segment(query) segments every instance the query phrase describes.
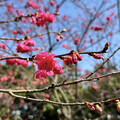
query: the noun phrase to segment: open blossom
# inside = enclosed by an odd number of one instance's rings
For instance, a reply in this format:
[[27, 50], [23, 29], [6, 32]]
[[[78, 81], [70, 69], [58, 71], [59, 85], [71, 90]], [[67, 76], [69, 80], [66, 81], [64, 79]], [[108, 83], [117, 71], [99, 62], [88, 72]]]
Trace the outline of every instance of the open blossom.
[[42, 77], [46, 78], [46, 76], [51, 76], [55, 74], [59, 74], [63, 73], [62, 67], [59, 65], [57, 61], [53, 59], [55, 56], [55, 54], [49, 54], [46, 52], [42, 52], [38, 54], [37, 54], [35, 58], [36, 62], [37, 66], [38, 64], [38, 70], [33, 74], [36, 75], [36, 78], [44, 78]]
[[33, 19], [32, 17], [32, 21], [35, 21], [34, 24], [35, 22], [37, 26], [42, 26], [43, 28], [44, 24], [45, 26], [47, 22], [52, 23], [56, 20], [55, 15], [48, 13], [42, 12], [37, 15], [35, 20], [33, 20]]
[[26, 60], [14, 59], [7, 59], [6, 62], [8, 65], [13, 65], [14, 64], [18, 65], [22, 65], [23, 67], [28, 66], [28, 62]]
[[16, 47], [17, 52], [18, 52], [24, 53], [29, 52], [33, 50], [28, 46], [25, 45], [21, 43], [17, 45], [19, 46]]
[[23, 43], [24, 45], [29, 46], [35, 46], [35, 41], [34, 41], [29, 38], [30, 39], [25, 40]]

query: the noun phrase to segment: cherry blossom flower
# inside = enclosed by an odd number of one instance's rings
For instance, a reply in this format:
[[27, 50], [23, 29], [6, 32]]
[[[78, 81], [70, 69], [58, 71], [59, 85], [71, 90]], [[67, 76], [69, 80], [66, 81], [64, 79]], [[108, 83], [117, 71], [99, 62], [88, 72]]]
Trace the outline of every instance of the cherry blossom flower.
[[28, 62], [26, 60], [14, 59], [7, 59], [6, 62], [8, 65], [14, 65], [12, 64], [21, 65], [24, 67], [28, 66]]
[[34, 41], [30, 38], [26, 40], [23, 42], [24, 45], [29, 46], [35, 46], [35, 41]]
[[62, 67], [59, 65], [57, 61], [53, 59], [55, 56], [55, 54], [53, 54], [49, 53], [49, 54], [46, 52], [42, 52], [38, 54], [37, 54], [35, 58], [36, 63], [38, 66], [38, 70], [33, 74], [36, 75], [36, 78], [46, 78], [46, 76], [53, 76], [55, 74], [59, 74], [63, 73]]
[[52, 23], [56, 20], [55, 15], [49, 13], [41, 12], [43, 13], [40, 12], [36, 17], [36, 21], [34, 20], [35, 21], [37, 26], [42, 26], [42, 27], [46, 25], [47, 21], [48, 22]]
[[17, 45], [19, 46], [16, 47], [17, 52], [18, 52], [24, 53], [29, 52], [33, 50], [29, 47], [21, 43]]

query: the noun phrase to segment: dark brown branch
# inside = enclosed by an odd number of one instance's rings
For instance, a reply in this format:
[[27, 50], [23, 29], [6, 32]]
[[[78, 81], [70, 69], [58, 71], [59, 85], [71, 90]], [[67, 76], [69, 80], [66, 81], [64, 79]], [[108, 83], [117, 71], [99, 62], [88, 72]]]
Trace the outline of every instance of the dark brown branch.
[[10, 91], [14, 93], [30, 93], [41, 92], [46, 91], [50, 89], [62, 86], [66, 85], [70, 85], [75, 84], [82, 82], [89, 81], [99, 80], [101, 78], [107, 77], [108, 76], [120, 74], [120, 72], [115, 72], [107, 74], [106, 74], [99, 77], [95, 77], [86, 79], [76, 80], [68, 82], [67, 83], [65, 79], [63, 82], [56, 84], [51, 84], [50, 86], [40, 89], [26, 90], [14, 90], [0, 89], [0, 92], [8, 93]]

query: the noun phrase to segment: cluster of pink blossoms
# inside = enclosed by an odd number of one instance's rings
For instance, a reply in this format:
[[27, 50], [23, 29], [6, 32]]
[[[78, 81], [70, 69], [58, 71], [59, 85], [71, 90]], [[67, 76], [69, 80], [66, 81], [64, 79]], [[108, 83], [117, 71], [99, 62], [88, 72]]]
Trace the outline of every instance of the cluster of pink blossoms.
[[34, 17], [31, 17], [31, 19], [32, 23], [37, 25], [38, 26], [42, 26], [43, 28], [44, 24], [45, 26], [47, 22], [52, 23], [56, 20], [55, 15], [48, 13], [42, 12], [42, 10], [39, 14]]
[[8, 65], [13, 65], [14, 64], [18, 65], [22, 65], [23, 67], [28, 66], [28, 62], [26, 60], [14, 59], [7, 59], [6, 62]]
[[49, 53], [49, 54], [46, 52], [42, 52], [38, 54], [37, 54], [35, 58], [36, 63], [38, 66], [38, 70], [33, 74], [36, 75], [36, 79], [40, 78], [44, 78], [42, 77], [46, 78], [46, 76], [53, 76], [55, 74], [59, 74], [63, 73], [62, 67], [59, 65], [57, 61], [53, 59], [55, 56], [55, 54], [53, 54]]
[[70, 52], [70, 56], [68, 56], [62, 57], [63, 61], [64, 61], [65, 65], [76, 64], [78, 62], [76, 61], [81, 61], [82, 60], [82, 56], [76, 51], [73, 50]]
[[35, 49], [30, 48], [30, 46], [35, 46], [35, 42], [34, 41], [33, 42], [30, 38], [26, 40], [22, 43], [18, 44], [18, 46], [16, 48], [17, 52], [26, 53], [24, 52], [29, 52]]

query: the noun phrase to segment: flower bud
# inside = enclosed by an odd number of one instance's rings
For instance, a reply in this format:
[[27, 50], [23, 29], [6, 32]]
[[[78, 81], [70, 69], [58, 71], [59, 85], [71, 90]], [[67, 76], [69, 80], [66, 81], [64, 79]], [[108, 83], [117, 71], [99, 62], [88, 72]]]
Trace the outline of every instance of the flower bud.
[[104, 58], [99, 54], [95, 54], [94, 52], [93, 57], [93, 58], [98, 59]]
[[109, 46], [109, 42], [108, 41], [105, 45], [106, 50], [107, 50]]
[[72, 55], [72, 60], [75, 65], [77, 62], [77, 58], [76, 54], [72, 54], [71, 57]]
[[63, 29], [61, 32], [61, 33], [66, 32], [66, 29]]
[[97, 111], [101, 114], [102, 114], [102, 109], [97, 103], [95, 106]]
[[82, 60], [82, 56], [78, 53], [76, 55], [78, 60], [81, 61]]
[[117, 109], [119, 113], [120, 111], [120, 101], [118, 100], [117, 99], [115, 104], [117, 105]]
[[60, 38], [63, 39], [63, 35], [60, 35]]
[[94, 111], [95, 109], [94, 104], [92, 103], [86, 102], [86, 106], [91, 110]]
[[59, 41], [60, 41], [60, 36], [58, 36], [56, 40]]
[[72, 57], [70, 56], [66, 56], [68, 57], [65, 57], [63, 61], [64, 61], [65, 65], [73, 64], [72, 63]]
[[52, 0], [51, 0], [50, 3], [51, 7], [52, 6], [56, 3]]

